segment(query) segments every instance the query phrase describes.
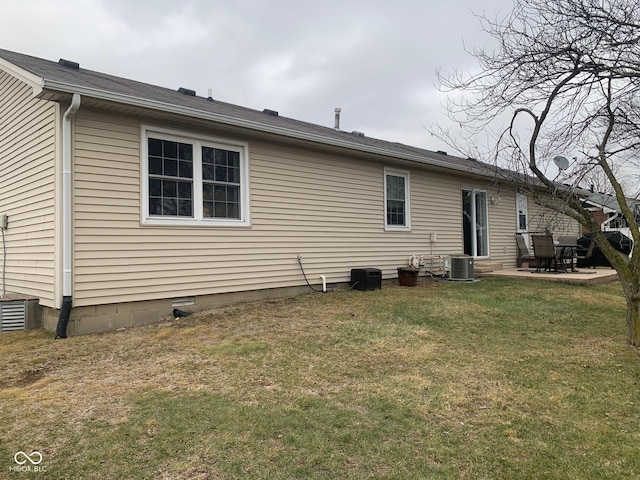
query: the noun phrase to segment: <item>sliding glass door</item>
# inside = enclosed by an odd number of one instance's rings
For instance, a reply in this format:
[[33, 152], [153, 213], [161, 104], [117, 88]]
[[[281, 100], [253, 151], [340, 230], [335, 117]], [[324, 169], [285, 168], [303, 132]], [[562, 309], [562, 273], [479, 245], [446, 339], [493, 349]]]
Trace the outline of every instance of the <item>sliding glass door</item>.
[[463, 189], [462, 194], [463, 228], [464, 253], [476, 257], [485, 257], [489, 255], [488, 224], [488, 214], [487, 193], [483, 191], [471, 189]]

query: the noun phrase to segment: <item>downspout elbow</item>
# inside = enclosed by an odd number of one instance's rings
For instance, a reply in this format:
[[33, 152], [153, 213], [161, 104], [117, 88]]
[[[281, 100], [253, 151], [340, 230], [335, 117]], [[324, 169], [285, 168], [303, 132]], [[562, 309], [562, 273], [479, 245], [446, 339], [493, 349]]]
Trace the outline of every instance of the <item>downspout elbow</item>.
[[70, 105], [64, 115], [64, 119], [69, 119], [74, 116], [77, 111], [79, 110], [81, 103], [81, 97], [78, 93], [74, 93], [72, 97], [72, 100]]

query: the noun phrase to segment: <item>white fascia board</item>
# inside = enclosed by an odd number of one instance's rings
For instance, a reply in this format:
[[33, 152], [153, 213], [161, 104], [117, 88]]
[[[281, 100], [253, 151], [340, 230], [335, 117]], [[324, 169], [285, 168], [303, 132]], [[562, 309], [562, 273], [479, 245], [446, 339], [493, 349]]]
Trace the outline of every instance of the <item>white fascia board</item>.
[[45, 80], [41, 77], [21, 68], [10, 62], [0, 57], [0, 69], [3, 70], [14, 77], [30, 86], [33, 90], [33, 96], [36, 97], [42, 92], [42, 85]]
[[323, 136], [294, 130], [244, 119], [240, 119], [228, 116], [153, 100], [86, 87], [44, 79], [42, 84], [43, 89], [58, 91], [66, 93], [77, 93], [81, 95], [97, 99], [171, 113], [225, 124], [288, 137], [303, 140], [385, 156], [468, 173], [473, 173], [484, 176], [492, 176], [480, 170], [476, 171], [434, 159], [425, 159], [422, 155], [402, 154], [382, 148], [364, 145], [338, 139], [328, 138]]

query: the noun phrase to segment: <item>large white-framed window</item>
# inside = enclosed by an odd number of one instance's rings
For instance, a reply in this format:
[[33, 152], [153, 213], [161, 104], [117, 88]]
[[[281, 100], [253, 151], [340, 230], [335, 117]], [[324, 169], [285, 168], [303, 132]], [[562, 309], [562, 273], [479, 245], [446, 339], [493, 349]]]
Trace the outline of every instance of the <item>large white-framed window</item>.
[[145, 225], [190, 226], [250, 226], [248, 144], [240, 142], [150, 126], [142, 126], [141, 144], [141, 223]]
[[394, 169], [385, 167], [384, 172], [384, 191], [385, 213], [385, 230], [394, 231], [411, 231], [410, 205], [410, 176], [408, 171]]
[[489, 257], [489, 230], [488, 211], [487, 192], [483, 190], [479, 190], [472, 188], [462, 188], [463, 235], [464, 253], [474, 257]]

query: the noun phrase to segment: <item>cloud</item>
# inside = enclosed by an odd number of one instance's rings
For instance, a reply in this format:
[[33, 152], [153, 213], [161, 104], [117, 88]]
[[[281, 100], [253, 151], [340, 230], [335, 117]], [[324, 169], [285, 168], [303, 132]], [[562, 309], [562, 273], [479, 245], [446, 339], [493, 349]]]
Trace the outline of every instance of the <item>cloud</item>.
[[[82, 0], [5, 0], [3, 7], [4, 28], [0, 32], [0, 47], [54, 60], [62, 57], [79, 62], [83, 67], [171, 88], [188, 87], [205, 96], [210, 87], [216, 99], [258, 109], [269, 108], [277, 110], [283, 115], [333, 127], [333, 108], [341, 107], [344, 128], [432, 149], [443, 149], [423, 128], [423, 123], [444, 117], [434, 71], [440, 66], [445, 70], [473, 68], [473, 60], [463, 49], [463, 37], [469, 45], [482, 46], [478, 22], [470, 12], [478, 6], [471, 0], [438, 3], [409, 0], [326, 0], [322, 2], [304, 2], [289, 0], [214, 2], [207, 0]], [[511, 0], [488, 0], [482, 4], [488, 12], [510, 7]]]

